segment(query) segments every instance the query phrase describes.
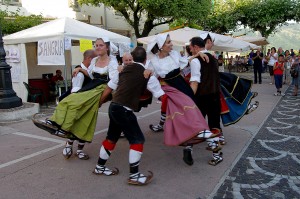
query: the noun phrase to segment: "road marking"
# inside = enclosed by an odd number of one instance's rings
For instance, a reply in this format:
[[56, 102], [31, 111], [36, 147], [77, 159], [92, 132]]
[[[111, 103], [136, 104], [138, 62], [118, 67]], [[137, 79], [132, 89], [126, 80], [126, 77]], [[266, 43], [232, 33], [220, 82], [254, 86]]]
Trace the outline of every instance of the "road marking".
[[48, 141], [63, 144], [61, 143], [65, 143], [65, 141], [60, 140], [46, 137], [35, 135], [24, 133], [20, 132], [16, 132], [12, 134], [28, 137], [38, 139]]
[[6, 163], [0, 165], [0, 169], [6, 167], [17, 163], [24, 160], [40, 155], [46, 153], [50, 151], [61, 147], [65, 145], [64, 144], [61, 144], [54, 146], [37, 152], [23, 157]]
[[[50, 148], [45, 149], [41, 151], [31, 154], [15, 160], [5, 163], [0, 165], [0, 169], [17, 163], [24, 160], [46, 153], [50, 151], [61, 147], [65, 145], [65, 141], [60, 140], [46, 137], [34, 135], [29, 134], [20, 132], [16, 132], [12, 134], [28, 137], [43, 140], [57, 143], [61, 143], [60, 144]], [[151, 112], [141, 116], [138, 116], [137, 119], [138, 120], [142, 119], [158, 112], [160, 112], [160, 110], [156, 110], [156, 111]], [[109, 129], [107, 128], [106, 128], [99, 131], [97, 131], [94, 133], [95, 135], [106, 132]]]

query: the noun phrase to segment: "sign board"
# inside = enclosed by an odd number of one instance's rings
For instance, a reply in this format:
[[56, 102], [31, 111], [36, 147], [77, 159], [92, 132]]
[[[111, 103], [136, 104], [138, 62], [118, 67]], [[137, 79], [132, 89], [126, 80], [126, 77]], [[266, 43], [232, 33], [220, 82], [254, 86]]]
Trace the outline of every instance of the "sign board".
[[72, 44], [71, 43], [71, 39], [69, 37], [65, 37], [64, 40], [65, 50], [71, 50]]
[[5, 45], [4, 48], [5, 48], [6, 56], [6, 60], [7, 64], [11, 66], [10, 73], [11, 71], [11, 78], [12, 82], [20, 82], [21, 68], [21, 56], [20, 49], [18, 45]]
[[93, 49], [93, 47], [92, 40], [82, 39], [80, 39], [80, 52], [83, 52], [87, 50]]
[[64, 45], [64, 39], [62, 38], [53, 38], [51, 39], [39, 40], [38, 43], [37, 53], [38, 59], [38, 65], [65, 65], [65, 58], [64, 54], [65, 50]]

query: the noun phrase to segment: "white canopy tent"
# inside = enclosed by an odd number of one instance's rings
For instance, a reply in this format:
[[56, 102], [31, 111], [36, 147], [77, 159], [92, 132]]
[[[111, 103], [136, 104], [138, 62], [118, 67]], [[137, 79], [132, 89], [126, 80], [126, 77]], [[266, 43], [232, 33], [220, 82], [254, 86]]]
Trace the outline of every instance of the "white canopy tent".
[[[172, 41], [173, 45], [178, 46], [185, 46], [189, 41], [192, 37], [200, 36], [201, 34], [208, 33], [214, 37], [214, 45], [212, 49], [210, 50], [217, 51], [225, 51], [229, 52], [242, 51], [246, 51], [250, 49], [254, 49], [259, 47], [254, 44], [231, 37], [209, 32], [207, 31], [203, 31], [186, 27], [184, 28], [183, 28], [167, 32], [164, 32], [169, 34]], [[151, 36], [150, 36], [137, 39], [138, 42], [145, 44], [147, 44], [153, 41], [155, 37], [155, 35]]]
[[265, 45], [269, 44], [269, 43], [265, 37], [259, 36], [248, 36], [244, 35], [246, 36], [240, 36], [235, 38], [251, 43], [252, 43], [259, 46]]
[[32, 42], [36, 42], [43, 39], [47, 39], [53, 37], [68, 37], [73, 40], [85, 39], [94, 40], [101, 37], [105, 37], [109, 38], [112, 42], [119, 43], [121, 42], [130, 43], [130, 38], [99, 28], [70, 18], [60, 18], [28, 29], [3, 37], [4, 42], [6, 45], [11, 44], [27, 43]]
[[[52, 73], [59, 68], [58, 66], [46, 67], [41, 67], [37, 65], [37, 42], [41, 40], [56, 38], [68, 38], [72, 40], [78, 40], [83, 39], [96, 40], [96, 38], [106, 37], [112, 42], [116, 44], [126, 44], [130, 45], [131, 39], [127, 37], [78, 21], [70, 18], [60, 18], [19, 32], [3, 37], [4, 43], [6, 48], [13, 48], [18, 49], [20, 56], [20, 63], [9, 63], [12, 67], [12, 77], [18, 77], [16, 78], [12, 78], [14, 90], [21, 97], [23, 101], [27, 101], [27, 93], [24, 88], [22, 82], [28, 82], [28, 79], [34, 79], [41, 78], [42, 73]], [[72, 58], [77, 58], [76, 65], [82, 61], [82, 57], [78, 46], [72, 46], [70, 51], [65, 51], [66, 63], [66, 67], [64, 67], [64, 75], [66, 78], [67, 68], [71, 70], [72, 62]], [[72, 56], [73, 52], [76, 54]]]

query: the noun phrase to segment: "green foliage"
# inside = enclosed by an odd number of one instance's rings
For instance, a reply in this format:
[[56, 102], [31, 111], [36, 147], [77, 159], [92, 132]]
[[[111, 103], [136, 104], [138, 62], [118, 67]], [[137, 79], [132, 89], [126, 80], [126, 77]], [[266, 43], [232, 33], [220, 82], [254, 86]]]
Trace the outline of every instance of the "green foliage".
[[[227, 1], [221, 0], [215, 0], [214, 3], [213, 7], [210, 14], [200, 22], [200, 25], [204, 27], [204, 29], [210, 31], [215, 32], [221, 34], [227, 33], [232, 30], [236, 28], [239, 16], [238, 12], [236, 12], [238, 6], [239, 1], [237, 0], [225, 0]], [[240, 1], [243, 2], [245, 1]]]
[[20, 10], [18, 10], [15, 12], [10, 12], [6, 10], [0, 10], [0, 25], [2, 29], [2, 33], [5, 35], [14, 33], [31, 27], [41, 24], [43, 19], [42, 15], [36, 15], [24, 16], [20, 15]]
[[179, 28], [183, 27], [187, 27], [196, 29], [203, 30], [203, 27], [199, 26], [201, 25], [198, 25], [196, 21], [189, 21], [185, 19], [181, 18], [176, 20], [175, 20], [171, 23], [169, 25], [172, 30], [172, 28], [181, 27]]
[[278, 27], [284, 25], [285, 22], [289, 20], [294, 20], [299, 21], [300, 17], [300, 0], [225, 0], [215, 0], [214, 4], [214, 8], [208, 18], [201, 23], [205, 29], [220, 33], [226, 33], [230, 31], [235, 29], [237, 25], [242, 25], [247, 26], [251, 28], [255, 31], [259, 31], [263, 36], [267, 37], [276, 31]]
[[297, 14], [297, 7], [299, 7], [299, 0], [283, 0], [285, 1], [279, 0], [248, 0], [243, 4], [238, 7], [238, 11], [240, 16], [239, 19], [243, 25], [246, 25], [255, 30], [259, 31], [263, 36], [267, 37], [275, 31], [278, 26], [282, 26], [286, 21], [296, 19]]
[[137, 38], [142, 37], [148, 36], [151, 30], [155, 27], [162, 24], [167, 24], [175, 20], [175, 19], [184, 18], [188, 21], [198, 21], [200, 17], [205, 17], [209, 14], [211, 7], [211, 0], [79, 0], [79, 4], [88, 4], [98, 6], [100, 2], [107, 6], [113, 8], [121, 13], [129, 24], [133, 27]]

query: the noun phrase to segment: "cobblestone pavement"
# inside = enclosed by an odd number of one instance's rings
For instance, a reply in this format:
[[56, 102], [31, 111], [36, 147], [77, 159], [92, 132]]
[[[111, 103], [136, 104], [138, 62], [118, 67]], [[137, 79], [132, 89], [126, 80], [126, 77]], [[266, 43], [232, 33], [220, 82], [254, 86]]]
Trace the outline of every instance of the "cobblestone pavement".
[[286, 90], [286, 96], [281, 99], [271, 114], [262, 127], [253, 139], [249, 146], [243, 154], [212, 198], [216, 199], [225, 198], [260, 198], [264, 199], [283, 198], [289, 199], [300, 198], [300, 111], [300, 98], [292, 95], [292, 85]]

